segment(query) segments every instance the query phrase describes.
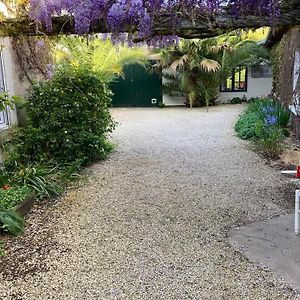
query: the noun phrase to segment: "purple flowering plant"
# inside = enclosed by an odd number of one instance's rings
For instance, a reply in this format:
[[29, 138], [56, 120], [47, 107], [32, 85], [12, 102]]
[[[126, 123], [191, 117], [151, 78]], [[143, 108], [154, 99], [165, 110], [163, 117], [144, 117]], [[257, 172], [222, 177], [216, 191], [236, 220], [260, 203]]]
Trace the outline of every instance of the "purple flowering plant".
[[264, 112], [267, 116], [267, 114], [271, 114], [275, 113], [277, 109], [276, 108], [276, 107], [271, 106], [267, 106], [262, 108], [263, 114]]
[[153, 24], [161, 18], [159, 17], [168, 13], [169, 17], [170, 28], [176, 28], [178, 21], [178, 17], [182, 15], [196, 17], [205, 15], [210, 16], [224, 9], [224, 5], [230, 7], [231, 13], [233, 17], [239, 17], [246, 14], [261, 15], [267, 16], [271, 19], [276, 17], [279, 13], [278, 0], [177, 0], [117, 0], [113, 1], [109, 0], [30, 0], [30, 15], [33, 20], [43, 23], [50, 32], [52, 29], [52, 16], [69, 15], [74, 17], [75, 25], [75, 29], [78, 34], [85, 34], [100, 20], [104, 22], [109, 32], [116, 34], [124, 32], [129, 32], [129, 38], [135, 37], [145, 40], [149, 43], [161, 44], [177, 41], [173, 37], [167, 38], [160, 36], [156, 36]]
[[264, 118], [265, 125], [269, 126], [273, 126], [277, 124], [278, 120], [278, 117], [274, 115], [269, 115]]

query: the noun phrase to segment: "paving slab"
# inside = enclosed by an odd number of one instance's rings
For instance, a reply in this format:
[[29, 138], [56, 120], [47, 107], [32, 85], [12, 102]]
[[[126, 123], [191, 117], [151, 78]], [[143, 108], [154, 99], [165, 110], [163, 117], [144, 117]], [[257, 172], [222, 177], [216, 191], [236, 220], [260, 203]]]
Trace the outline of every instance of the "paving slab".
[[291, 284], [296, 289], [300, 290], [300, 235], [294, 235], [294, 214], [293, 214], [276, 217], [266, 221], [251, 224], [246, 226], [235, 228], [230, 231], [229, 240], [232, 245], [246, 256], [250, 260], [270, 269], [276, 274], [283, 277], [285, 281]]

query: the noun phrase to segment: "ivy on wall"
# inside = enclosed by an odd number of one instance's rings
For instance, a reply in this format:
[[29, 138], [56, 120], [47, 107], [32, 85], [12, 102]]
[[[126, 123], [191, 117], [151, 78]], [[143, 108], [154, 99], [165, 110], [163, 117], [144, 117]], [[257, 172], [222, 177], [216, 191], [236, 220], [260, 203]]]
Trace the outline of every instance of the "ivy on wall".
[[273, 47], [270, 53], [270, 58], [272, 66], [273, 79], [272, 92], [275, 97], [280, 97], [280, 87], [279, 89], [280, 83], [281, 63], [283, 54], [284, 44], [284, 39], [281, 40], [281, 41], [274, 46]]

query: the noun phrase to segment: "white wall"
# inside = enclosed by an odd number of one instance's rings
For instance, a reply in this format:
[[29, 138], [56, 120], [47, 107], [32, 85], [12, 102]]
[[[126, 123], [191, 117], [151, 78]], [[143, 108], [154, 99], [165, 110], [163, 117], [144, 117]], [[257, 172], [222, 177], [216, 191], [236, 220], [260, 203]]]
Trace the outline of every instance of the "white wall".
[[[217, 100], [219, 103], [223, 103], [235, 97], [239, 97], [241, 98], [245, 95], [247, 99], [254, 97], [259, 97], [266, 96], [270, 94], [272, 90], [272, 77], [263, 78], [265, 77], [257, 78], [252, 78], [250, 69], [247, 73], [248, 77], [247, 88], [247, 92], [220, 92]], [[167, 106], [173, 106], [184, 105], [185, 99], [184, 97], [173, 97], [163, 94], [163, 103]]]
[[[16, 95], [20, 95], [20, 96], [24, 95], [25, 91], [25, 85], [20, 81], [18, 71], [15, 65], [13, 55], [13, 51], [10, 40], [9, 38], [4, 38], [0, 40], [2, 48], [2, 52], [3, 64], [5, 80], [5, 85], [6, 89], [10, 96]], [[17, 113], [16, 110], [11, 110], [13, 109], [8, 108], [10, 126], [18, 125]]]
[[220, 92], [218, 99], [218, 102], [222, 103], [235, 97], [239, 97], [241, 98], [245, 95], [247, 99], [254, 97], [259, 97], [266, 96], [270, 94], [272, 90], [272, 77], [268, 77], [266, 78], [262, 77], [258, 78], [252, 78], [251, 76], [251, 72], [250, 70], [246, 73], [248, 73], [247, 92]]
[[167, 106], [180, 106], [185, 105], [185, 98], [183, 97], [177, 97], [164, 94], [163, 95], [163, 103]]

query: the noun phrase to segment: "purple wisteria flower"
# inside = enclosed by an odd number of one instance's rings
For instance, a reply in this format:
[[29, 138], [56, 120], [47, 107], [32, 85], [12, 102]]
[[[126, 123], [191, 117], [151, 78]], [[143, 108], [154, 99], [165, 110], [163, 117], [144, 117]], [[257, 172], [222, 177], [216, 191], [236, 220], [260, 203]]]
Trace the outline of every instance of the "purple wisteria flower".
[[52, 64], [48, 64], [46, 70], [46, 75], [47, 79], [51, 80], [53, 78], [54, 74], [54, 65]]
[[45, 48], [45, 42], [42, 40], [40, 40], [36, 42], [36, 45], [37, 49], [41, 49]]
[[[119, 37], [121, 43], [124, 43], [123, 36], [118, 34], [125, 32], [129, 32], [139, 39], [143, 39], [148, 41], [153, 37], [153, 43], [160, 44], [167, 44], [171, 41], [176, 43], [172, 35], [166, 38], [160, 37], [155, 37], [154, 25], [159, 21], [161, 15], [169, 15], [170, 32], [176, 32], [178, 17], [182, 15], [189, 16], [196, 18], [199, 16], [212, 15], [218, 11], [220, 12], [224, 9], [224, 5], [230, 7], [233, 15], [237, 17], [248, 14], [268, 16], [271, 19], [276, 17], [279, 12], [278, 0], [229, 0], [225, 1], [219, 0], [113, 0], [30, 0], [30, 17], [36, 21], [43, 23], [50, 32], [52, 29], [52, 16], [69, 15], [74, 17], [75, 29], [78, 34], [84, 34], [89, 32], [100, 20], [105, 22], [105, 25], [113, 38]], [[128, 40], [129, 44], [132, 41]]]
[[276, 125], [278, 120], [277, 116], [273, 115], [271, 115], [267, 116], [264, 120], [264, 121], [267, 126], [271, 126]]

